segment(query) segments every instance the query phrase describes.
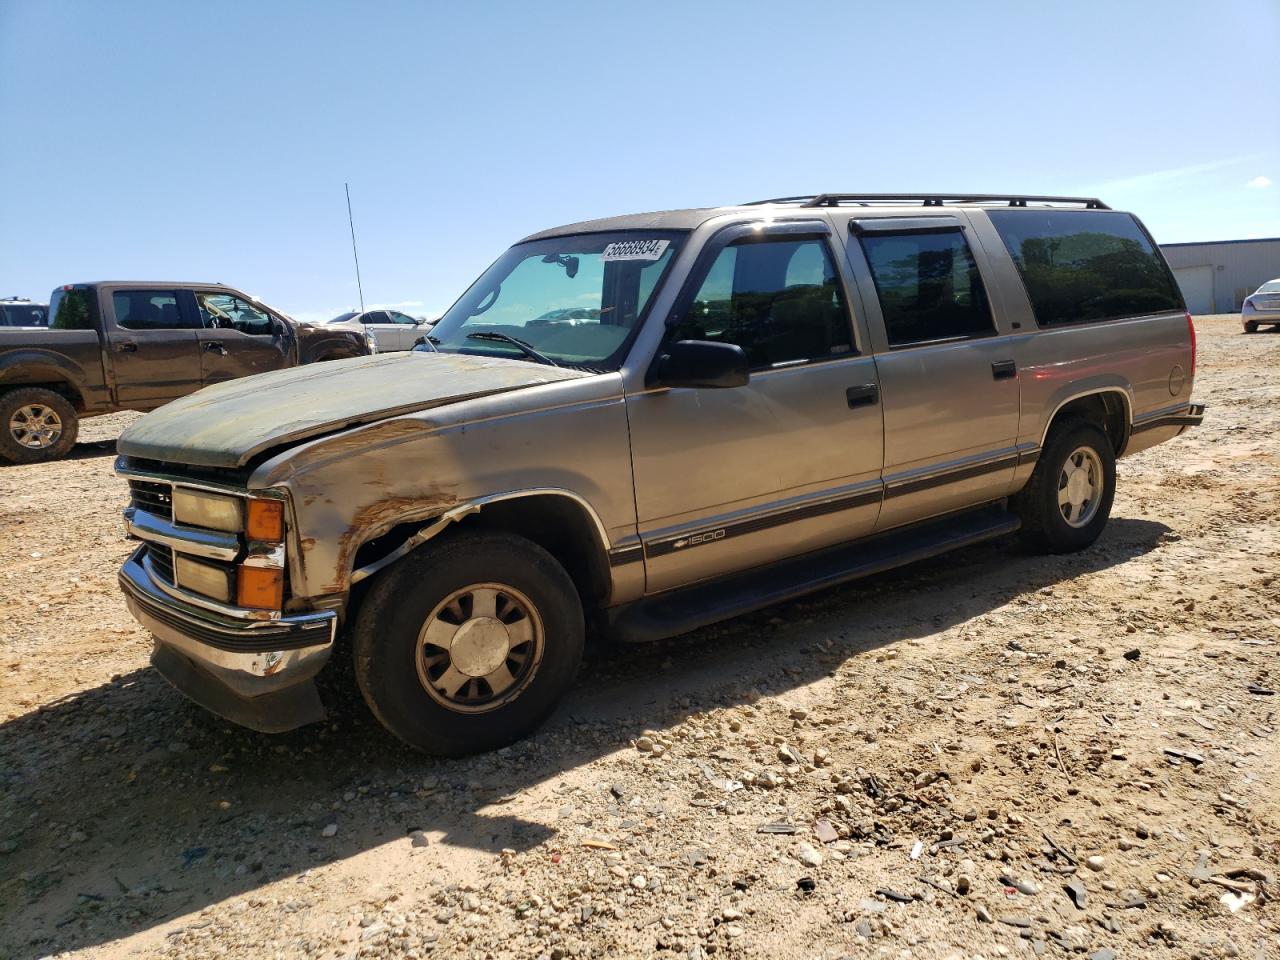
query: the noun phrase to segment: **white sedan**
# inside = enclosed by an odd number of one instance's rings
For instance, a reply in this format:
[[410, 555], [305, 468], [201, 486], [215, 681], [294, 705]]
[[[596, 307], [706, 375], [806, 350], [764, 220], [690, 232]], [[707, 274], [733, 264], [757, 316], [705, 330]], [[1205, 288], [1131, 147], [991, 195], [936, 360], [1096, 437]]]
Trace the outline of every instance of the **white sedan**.
[[398, 311], [387, 309], [371, 309], [363, 312], [355, 311], [344, 313], [330, 320], [330, 324], [352, 322], [362, 324], [366, 333], [375, 341], [380, 352], [411, 350], [418, 339], [426, 334], [431, 328], [430, 321], [413, 317]]

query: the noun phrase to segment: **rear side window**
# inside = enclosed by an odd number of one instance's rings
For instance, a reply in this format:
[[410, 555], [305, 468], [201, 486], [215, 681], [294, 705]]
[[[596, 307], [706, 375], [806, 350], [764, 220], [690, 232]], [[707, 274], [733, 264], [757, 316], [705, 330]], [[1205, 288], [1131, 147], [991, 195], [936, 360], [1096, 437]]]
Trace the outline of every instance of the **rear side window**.
[[44, 307], [39, 305], [23, 304], [0, 305], [0, 326], [45, 326], [47, 321]]
[[890, 347], [901, 347], [924, 343], [974, 338], [993, 334], [995, 330], [986, 292], [973, 255], [962, 233], [958, 230], [931, 233], [877, 234], [862, 237], [862, 244], [874, 279]]
[[1184, 310], [1183, 302], [1169, 270], [1144, 231], [1129, 213], [1059, 210], [1003, 211], [987, 212], [1021, 274], [1039, 325], [1045, 326], [1102, 321]]
[[90, 311], [88, 290], [82, 288], [56, 289], [52, 295], [49, 309], [50, 329], [73, 330], [93, 330], [94, 326]]
[[195, 324], [186, 321], [180, 311], [176, 291], [133, 290], [116, 290], [112, 296], [116, 322], [119, 327], [132, 330], [164, 330], [194, 328]]
[[819, 240], [775, 240], [726, 246], [709, 267], [693, 301], [674, 333], [675, 339], [725, 342], [742, 346], [752, 368], [757, 370], [853, 353], [851, 323], [827, 244]]

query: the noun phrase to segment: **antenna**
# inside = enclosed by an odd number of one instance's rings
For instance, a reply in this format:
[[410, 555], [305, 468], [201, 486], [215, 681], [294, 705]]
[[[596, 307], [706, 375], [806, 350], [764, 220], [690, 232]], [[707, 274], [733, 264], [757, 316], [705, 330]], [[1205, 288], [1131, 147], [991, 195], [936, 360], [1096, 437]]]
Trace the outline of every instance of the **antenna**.
[[349, 220], [352, 242], [353, 252], [360, 302], [361, 312], [364, 313], [364, 305], [362, 287], [360, 276], [359, 265], [351, 206], [349, 190], [349, 184], [344, 182], [344, 188], [346, 192]]

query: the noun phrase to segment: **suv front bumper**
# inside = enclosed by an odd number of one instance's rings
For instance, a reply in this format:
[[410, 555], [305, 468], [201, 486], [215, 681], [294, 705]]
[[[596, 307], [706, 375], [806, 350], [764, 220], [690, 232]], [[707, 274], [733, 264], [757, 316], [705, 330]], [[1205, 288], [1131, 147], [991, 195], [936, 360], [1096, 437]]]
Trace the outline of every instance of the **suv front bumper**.
[[270, 620], [244, 620], [185, 603], [162, 589], [150, 572], [144, 546], [130, 556], [119, 572], [119, 581], [131, 613], [156, 639], [151, 661], [170, 684], [203, 707], [235, 723], [264, 732], [280, 732], [323, 719], [325, 714], [313, 679], [332, 654], [338, 616], [331, 611], [285, 616]]

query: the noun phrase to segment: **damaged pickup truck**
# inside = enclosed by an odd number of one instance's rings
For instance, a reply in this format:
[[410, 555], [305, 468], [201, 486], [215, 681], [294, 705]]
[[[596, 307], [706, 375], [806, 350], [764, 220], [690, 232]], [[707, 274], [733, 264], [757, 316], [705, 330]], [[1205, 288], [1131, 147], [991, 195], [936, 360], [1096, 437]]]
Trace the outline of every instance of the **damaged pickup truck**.
[[357, 325], [317, 327], [299, 322], [230, 287], [219, 284], [111, 281], [65, 285], [52, 292], [48, 329], [0, 329], [0, 463], [24, 464], [51, 461], [68, 455], [76, 442], [81, 417], [127, 410], [147, 411], [213, 383], [288, 366], [369, 354], [372, 346]]
[[1195, 332], [1167, 265], [1137, 219], [1083, 198], [823, 195], [732, 207], [618, 217], [548, 230], [514, 245], [468, 289], [415, 352], [286, 370], [210, 387], [140, 419], [120, 438], [117, 471], [130, 482], [127, 531], [141, 542], [119, 575], [131, 611], [155, 636], [153, 663], [176, 688], [223, 717], [262, 731], [284, 731], [325, 716], [314, 678], [339, 649], [347, 652], [366, 701], [385, 726], [414, 748], [447, 756], [496, 748], [534, 730], [571, 686], [588, 633], [632, 641], [670, 636], [820, 588], [1018, 530], [1033, 548], [1057, 553], [1089, 547], [1106, 525], [1116, 485], [1115, 460], [1172, 438], [1202, 420], [1203, 406], [1192, 402]]

